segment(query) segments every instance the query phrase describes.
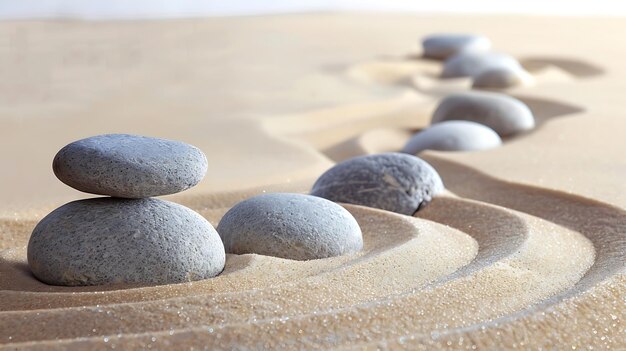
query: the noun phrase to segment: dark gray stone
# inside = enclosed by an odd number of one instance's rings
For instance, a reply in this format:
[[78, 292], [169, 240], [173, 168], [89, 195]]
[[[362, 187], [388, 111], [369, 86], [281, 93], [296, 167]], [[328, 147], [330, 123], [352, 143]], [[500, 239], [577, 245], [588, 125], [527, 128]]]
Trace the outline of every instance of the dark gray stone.
[[431, 201], [432, 197], [443, 190], [443, 184], [436, 170], [426, 162], [414, 156], [398, 153], [384, 153], [373, 155], [361, 156], [347, 160], [336, 165], [321, 175], [314, 185], [311, 194], [337, 202], [348, 203], [378, 208], [407, 215], [412, 215], [421, 207]]
[[498, 134], [490, 128], [484, 125], [473, 122], [465, 121], [445, 121], [433, 125], [415, 134], [407, 143], [402, 151], [403, 153], [416, 154], [424, 150], [457, 151], [474, 151], [490, 149], [501, 145], [502, 141]]
[[351, 214], [342, 207], [328, 200], [308, 195], [284, 193], [273, 193], [261, 195], [242, 201], [229, 210], [220, 221], [217, 229], [223, 241], [227, 252], [237, 254], [253, 253], [296, 260], [310, 260], [337, 256], [361, 250], [363, 246], [362, 234], [359, 225]]
[[495, 69], [520, 70], [524, 70], [516, 59], [508, 55], [504, 54], [489, 52], [484, 53], [468, 52], [461, 52], [445, 61], [443, 70], [441, 74], [442, 78], [475, 77], [487, 70]]
[[461, 52], [487, 52], [491, 47], [491, 42], [488, 38], [479, 35], [463, 34], [448, 34], [443, 33], [430, 35], [424, 39], [422, 43], [424, 56], [425, 57], [442, 60]]
[[90, 193], [127, 198], [142, 198], [176, 193], [187, 189], [197, 184], [207, 172], [207, 161], [204, 153], [197, 148], [182, 142], [141, 136], [121, 134], [109, 134], [96, 136], [76, 141], [62, 148], [54, 158], [53, 169], [56, 176], [64, 183], [78, 190]]
[[535, 125], [533, 114], [527, 106], [522, 102], [512, 97], [500, 93], [475, 91], [453, 94], [448, 96], [442, 100], [432, 116], [432, 124], [444, 121], [453, 120], [464, 120], [479, 123], [487, 126], [494, 130], [501, 136], [508, 136], [525, 131], [533, 129]]
[[192, 281], [213, 277], [223, 270], [225, 262], [224, 248], [219, 236], [210, 223], [197, 213], [181, 205], [157, 199], [95, 198], [71, 202], [60, 207], [41, 220], [32, 233], [28, 246], [28, 263], [34, 275], [43, 282], [54, 285], [99, 285], [123, 283], [154, 284], [166, 284]]

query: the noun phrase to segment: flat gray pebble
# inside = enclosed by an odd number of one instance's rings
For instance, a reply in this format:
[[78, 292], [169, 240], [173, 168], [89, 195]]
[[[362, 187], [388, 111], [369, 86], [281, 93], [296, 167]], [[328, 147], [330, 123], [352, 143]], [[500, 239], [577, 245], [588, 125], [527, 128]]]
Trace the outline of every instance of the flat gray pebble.
[[498, 134], [490, 128], [484, 125], [468, 121], [445, 121], [433, 125], [415, 134], [407, 143], [402, 151], [403, 153], [416, 154], [425, 150], [456, 151], [473, 151], [490, 149], [501, 145], [502, 141]]
[[433, 167], [426, 162], [415, 156], [399, 153], [384, 153], [357, 157], [339, 163], [320, 176], [313, 186], [311, 194], [337, 202], [354, 204], [377, 208], [412, 216], [419, 208], [425, 206], [433, 197], [444, 189], [441, 178]]
[[224, 248], [218, 234], [208, 221], [195, 212], [181, 205], [157, 199], [95, 198], [71, 202], [56, 209], [39, 222], [32, 233], [28, 246], [28, 262], [32, 272], [40, 280], [48, 284], [72, 286], [87, 285], [100, 285], [124, 283], [153, 284], [166, 284], [193, 281], [217, 276], [223, 269], [225, 262]]
[[487, 70], [495, 69], [520, 70], [524, 70], [517, 60], [511, 56], [505, 54], [489, 52], [482, 53], [470, 52], [462, 52], [451, 57], [445, 61], [443, 70], [441, 74], [442, 78], [475, 77]]
[[442, 60], [461, 52], [487, 52], [491, 47], [491, 41], [487, 38], [481, 35], [461, 34], [442, 33], [427, 36], [422, 42], [424, 57]]
[[472, 88], [499, 89], [504, 89], [516, 86], [525, 85], [529, 84], [533, 80], [531, 75], [523, 69], [496, 68], [494, 69], [488, 69], [474, 77]]
[[142, 136], [122, 134], [109, 134], [91, 137], [74, 142], [61, 149], [54, 158], [53, 169], [56, 176], [64, 183], [78, 190], [89, 193], [126, 198], [141, 198], [171, 194], [186, 190], [201, 181], [207, 170], [207, 159], [203, 152], [194, 146], [181, 142]]
[[452, 120], [463, 120], [470, 121], [482, 124], [494, 130], [501, 136], [508, 136], [532, 129], [535, 125], [533, 114], [527, 106], [519, 100], [503, 94], [491, 92], [480, 92], [476, 91], [453, 94], [448, 96], [442, 100], [432, 116], [432, 124]]
[[344, 208], [328, 200], [308, 195], [284, 193], [273, 193], [256, 196], [239, 203], [229, 210], [220, 221], [217, 229], [223, 241], [227, 252], [237, 254], [251, 253], [297, 260], [310, 260], [337, 256], [361, 250], [363, 246], [362, 234], [359, 225], [351, 214]]

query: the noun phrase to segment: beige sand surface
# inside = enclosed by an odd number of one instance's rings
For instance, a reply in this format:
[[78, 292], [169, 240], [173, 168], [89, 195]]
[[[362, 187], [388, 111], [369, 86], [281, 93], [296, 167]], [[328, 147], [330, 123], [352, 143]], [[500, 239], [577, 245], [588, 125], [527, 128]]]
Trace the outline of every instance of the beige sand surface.
[[[0, 22], [0, 199], [0, 349], [109, 349], [113, 348], [196, 349], [476, 349], [626, 349], [626, 336], [623, 321], [626, 316], [626, 157], [626, 98], [626, 68], [621, 38], [626, 32], [626, 21], [617, 18], [443, 17], [351, 14], [315, 14], [286, 16], [137, 22]], [[186, 193], [168, 197], [199, 212], [215, 225], [231, 205], [257, 193], [279, 191], [307, 192], [315, 178], [334, 163], [356, 155], [398, 150], [415, 130], [427, 126], [434, 106], [447, 93], [470, 89], [468, 79], [439, 80], [439, 62], [419, 59], [418, 42], [423, 35], [440, 31], [480, 32], [492, 38], [497, 49], [520, 58], [533, 77], [534, 84], [506, 91], [526, 102], [537, 117], [537, 130], [508, 140], [498, 149], [467, 153], [423, 153], [424, 157], [440, 172], [448, 191], [413, 218], [356, 206], [345, 206], [355, 215], [364, 232], [365, 250], [355, 255], [304, 262], [254, 255], [228, 255], [225, 272], [215, 279], [167, 286], [58, 287], [42, 284], [28, 273], [25, 250], [30, 232], [39, 219], [64, 202], [88, 196], [68, 188], [54, 178], [50, 160], [64, 144], [86, 136], [110, 132], [135, 133], [182, 140], [198, 146], [209, 156], [209, 173], [202, 183]]]

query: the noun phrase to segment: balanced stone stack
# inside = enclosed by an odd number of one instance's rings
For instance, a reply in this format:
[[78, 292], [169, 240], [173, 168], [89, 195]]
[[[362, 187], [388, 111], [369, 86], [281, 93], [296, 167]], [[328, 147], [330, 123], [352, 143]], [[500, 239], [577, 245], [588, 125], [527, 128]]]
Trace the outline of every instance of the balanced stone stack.
[[55, 285], [150, 284], [168, 284], [204, 279], [218, 275], [225, 266], [225, 250], [219, 235], [207, 220], [187, 207], [150, 197], [176, 193], [195, 186], [207, 172], [207, 159], [199, 149], [181, 142], [133, 135], [112, 134], [91, 137], [71, 143], [59, 151], [53, 162], [54, 173], [64, 183], [80, 191], [109, 196], [70, 202], [53, 211], [38, 223], [32, 234], [28, 246], [28, 263], [34, 275], [43, 282]]

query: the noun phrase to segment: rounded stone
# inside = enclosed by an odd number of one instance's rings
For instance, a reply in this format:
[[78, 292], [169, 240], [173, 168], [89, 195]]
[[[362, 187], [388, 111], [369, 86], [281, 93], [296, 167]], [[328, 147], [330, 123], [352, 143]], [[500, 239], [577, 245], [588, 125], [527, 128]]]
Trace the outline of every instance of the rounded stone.
[[221, 220], [217, 229], [223, 241], [227, 252], [237, 254], [246, 254], [251, 253], [297, 260], [310, 260], [337, 256], [361, 250], [363, 246], [362, 234], [359, 225], [351, 214], [344, 208], [328, 200], [308, 195], [284, 193], [274, 193], [256, 196], [240, 202], [228, 211]]
[[490, 149], [501, 145], [502, 141], [498, 134], [490, 128], [484, 125], [467, 121], [445, 121], [433, 125], [415, 134], [407, 143], [402, 150], [403, 153], [416, 154], [424, 150], [455, 151], [474, 151]]
[[89, 193], [126, 198], [140, 198], [172, 194], [185, 190], [197, 184], [207, 172], [207, 159], [203, 152], [194, 146], [181, 142], [142, 136], [122, 134], [108, 134], [95, 136], [73, 142], [60, 150], [54, 158], [53, 169], [56, 176], [64, 183], [78, 190]]
[[28, 263], [33, 274], [40, 280], [48, 284], [69, 286], [119, 284], [165, 284], [185, 282], [213, 277], [223, 270], [225, 262], [224, 248], [218, 234], [208, 221], [194, 211], [181, 205], [157, 199], [95, 198], [71, 202], [56, 209], [40, 221], [35, 228], [28, 244]]
[[402, 214], [411, 215], [431, 201], [433, 196], [443, 191], [443, 184], [441, 178], [433, 167], [426, 162], [415, 156], [399, 153], [385, 153], [356, 157], [339, 163], [320, 176], [313, 186], [311, 194], [337, 202], [354, 204], [377, 208]]
[[470, 121], [482, 124], [494, 130], [501, 136], [508, 136], [532, 129], [535, 125], [533, 114], [525, 104], [517, 99], [503, 94], [491, 92], [475, 92], [453, 93], [442, 100], [432, 116], [432, 124], [452, 120], [463, 120]]
[[504, 89], [516, 86], [527, 85], [531, 84], [533, 78], [528, 72], [523, 69], [496, 68], [494, 69], [488, 69], [474, 77], [473, 84], [473, 88], [498, 89]]
[[442, 33], [427, 36], [422, 42], [424, 57], [442, 60], [461, 52], [487, 52], [491, 47], [491, 42], [488, 38], [478, 35]]
[[506, 69], [512, 71], [523, 69], [519, 62], [511, 56], [505, 54], [489, 52], [482, 53], [470, 52], [462, 52], [451, 57], [445, 61], [442, 73], [442, 78], [475, 77], [487, 70], [498, 69]]

